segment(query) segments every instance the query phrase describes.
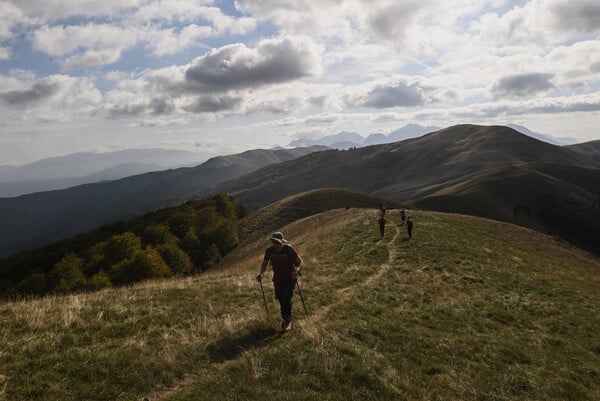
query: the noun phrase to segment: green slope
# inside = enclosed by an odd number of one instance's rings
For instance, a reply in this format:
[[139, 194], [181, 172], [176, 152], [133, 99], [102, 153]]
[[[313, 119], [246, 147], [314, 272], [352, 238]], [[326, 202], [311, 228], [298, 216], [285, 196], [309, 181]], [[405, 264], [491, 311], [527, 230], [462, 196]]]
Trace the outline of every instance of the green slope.
[[376, 209], [336, 209], [280, 227], [302, 254], [307, 265], [301, 284], [310, 315], [304, 316], [297, 296], [295, 300], [295, 330], [280, 338], [273, 329], [278, 325], [270, 282], [266, 284], [272, 319], [266, 321], [263, 301], [255, 278], [267, 239], [260, 239], [248, 244], [244, 260], [194, 278], [157, 282], [129, 288], [75, 296], [0, 304], [0, 399], [15, 400], [172, 400], [434, 400], [600, 400], [600, 262], [581, 251], [533, 231], [485, 219], [432, 212], [413, 212], [415, 223], [414, 238], [408, 241], [396, 210], [389, 212], [386, 237], [378, 241]]

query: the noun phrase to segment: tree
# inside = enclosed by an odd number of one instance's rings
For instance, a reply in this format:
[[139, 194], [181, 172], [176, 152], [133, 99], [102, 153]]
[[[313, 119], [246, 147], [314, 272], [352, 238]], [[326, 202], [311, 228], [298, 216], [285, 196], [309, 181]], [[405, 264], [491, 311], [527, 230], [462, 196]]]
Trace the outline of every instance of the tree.
[[20, 294], [41, 295], [45, 293], [47, 286], [46, 279], [46, 275], [42, 273], [35, 273], [25, 278], [19, 282], [16, 288], [17, 293]]
[[233, 201], [231, 197], [223, 194], [218, 194], [213, 197], [216, 206], [219, 213], [227, 219], [237, 219], [238, 215], [238, 209], [236, 205]]
[[52, 290], [59, 293], [67, 293], [84, 289], [87, 283], [87, 281], [83, 273], [84, 260], [80, 258], [74, 253], [69, 253], [53, 266], [49, 274], [49, 285]]
[[168, 224], [171, 232], [179, 238], [183, 238], [190, 231], [193, 226], [193, 209], [191, 210], [185, 209], [169, 219]]
[[125, 285], [130, 284], [151, 278], [165, 277], [171, 275], [172, 273], [169, 267], [156, 250], [149, 246], [144, 250], [136, 251], [134, 255], [130, 258], [125, 259], [111, 267], [110, 276], [111, 281], [118, 285]]
[[169, 243], [173, 243], [177, 241], [177, 237], [171, 233], [166, 225], [160, 224], [162, 225], [154, 225], [147, 227], [144, 231], [142, 235], [142, 239], [145, 244], [149, 244], [153, 246], [158, 246], [163, 245]]
[[110, 266], [124, 260], [130, 258], [141, 249], [141, 240], [138, 236], [131, 232], [124, 232], [126, 233], [114, 235], [109, 239], [105, 249], [105, 256]]
[[103, 270], [101, 270], [91, 278], [88, 283], [88, 289], [95, 291], [99, 290], [103, 288], [108, 288], [112, 287], [112, 283], [108, 274]]
[[210, 268], [214, 267], [215, 265], [219, 263], [222, 258], [219, 249], [215, 244], [211, 244], [208, 249], [206, 255], [206, 262], [204, 267], [207, 269]]
[[182, 250], [173, 243], [162, 245], [159, 247], [157, 249], [161, 256], [171, 269], [173, 273], [178, 274], [186, 274], [191, 272], [193, 267], [192, 261], [188, 255]]

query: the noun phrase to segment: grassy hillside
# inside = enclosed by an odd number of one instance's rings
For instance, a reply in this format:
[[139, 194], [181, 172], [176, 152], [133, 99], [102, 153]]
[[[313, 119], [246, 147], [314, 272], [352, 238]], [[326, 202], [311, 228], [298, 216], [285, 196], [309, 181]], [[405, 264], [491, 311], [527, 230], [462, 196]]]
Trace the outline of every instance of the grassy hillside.
[[294, 221], [333, 209], [344, 208], [378, 208], [382, 203], [387, 209], [401, 207], [398, 203], [364, 193], [336, 188], [322, 188], [289, 196], [262, 208], [247, 216], [240, 221], [240, 237], [242, 241], [254, 239], [258, 236], [267, 235], [279, 228]]
[[267, 319], [258, 283], [255, 279], [267, 238], [248, 243], [235, 263], [221, 266], [221, 270], [192, 278], [174, 279], [97, 293], [0, 304], [0, 400], [164, 400], [414, 400], [599, 400], [600, 392], [600, 262], [581, 251], [533, 231], [489, 220], [432, 212], [413, 212], [415, 223], [414, 238], [408, 241], [397, 211], [389, 211], [386, 237], [379, 241], [375, 209], [337, 209], [300, 220], [281, 228], [302, 254], [306, 264], [301, 286], [310, 315], [304, 316], [299, 298], [295, 297], [295, 329], [281, 338], [273, 329], [279, 325], [270, 282], [265, 283], [272, 319]]
[[[258, 170], [239, 179], [226, 182], [217, 187], [221, 192], [229, 193], [248, 210], [255, 210], [289, 195], [318, 188], [336, 187], [355, 190], [403, 203], [411, 202], [417, 208], [475, 215], [518, 224], [546, 233], [550, 232], [600, 255], [599, 233], [600, 221], [600, 168], [591, 151], [575, 151], [579, 148], [555, 146], [526, 136], [506, 127], [495, 126], [458, 125], [417, 138], [391, 144], [339, 151], [334, 150], [318, 152], [277, 165]], [[594, 147], [594, 142], [583, 148]]]

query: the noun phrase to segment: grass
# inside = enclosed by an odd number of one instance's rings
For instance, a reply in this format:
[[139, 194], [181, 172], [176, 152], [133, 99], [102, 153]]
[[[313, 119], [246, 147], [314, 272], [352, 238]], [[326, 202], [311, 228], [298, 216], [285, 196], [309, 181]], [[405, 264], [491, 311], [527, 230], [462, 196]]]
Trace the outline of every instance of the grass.
[[272, 320], [267, 321], [260, 289], [255, 281], [266, 240], [246, 243], [220, 270], [191, 278], [148, 283], [132, 287], [95, 293], [0, 304], [0, 400], [171, 400], [353, 400], [600, 400], [600, 262], [547, 236], [507, 224], [464, 216], [427, 212], [416, 212], [414, 238], [408, 240], [397, 211], [388, 212], [386, 236], [379, 241], [376, 209], [338, 209], [300, 220], [281, 229], [298, 248], [307, 264], [301, 283], [309, 314], [305, 316], [297, 294], [294, 303], [295, 329], [284, 336], [277, 335], [277, 304], [273, 301], [271, 283], [265, 282]]

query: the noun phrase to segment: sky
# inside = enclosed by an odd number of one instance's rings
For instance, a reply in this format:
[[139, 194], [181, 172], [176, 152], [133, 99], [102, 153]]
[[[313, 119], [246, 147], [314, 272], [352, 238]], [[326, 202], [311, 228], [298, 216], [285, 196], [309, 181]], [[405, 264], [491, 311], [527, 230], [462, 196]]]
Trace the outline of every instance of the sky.
[[600, 139], [600, 2], [596, 0], [418, 0], [0, 0], [0, 165], [19, 165], [43, 158], [83, 151], [101, 152], [129, 148], [163, 148], [229, 154], [249, 149], [285, 146], [297, 138], [315, 139], [344, 131], [355, 132], [365, 137], [373, 133], [388, 133], [409, 124], [445, 127], [457, 124], [519, 124], [542, 134], [585, 141]]

